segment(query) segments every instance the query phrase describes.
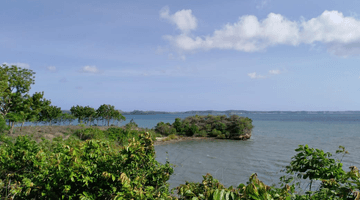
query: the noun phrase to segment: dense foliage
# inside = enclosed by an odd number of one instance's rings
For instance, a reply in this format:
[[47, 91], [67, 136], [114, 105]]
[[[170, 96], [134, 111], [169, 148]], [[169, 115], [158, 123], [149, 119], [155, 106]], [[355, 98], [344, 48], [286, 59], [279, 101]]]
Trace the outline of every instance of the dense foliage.
[[216, 116], [212, 115], [202, 116], [194, 115], [196, 116], [189, 116], [182, 120], [180, 118], [176, 118], [173, 124], [161, 122], [158, 123], [154, 130], [163, 135], [169, 135], [173, 134], [191, 136], [196, 136], [205, 137], [207, 136], [212, 137], [232, 139], [243, 139], [242, 135], [250, 134], [253, 127], [251, 119], [246, 117], [241, 117], [237, 115], [231, 115], [230, 117], [226, 117], [226, 115], [222, 115]]
[[11, 126], [10, 132], [12, 132], [15, 123], [23, 123], [26, 121], [33, 121], [37, 120], [42, 109], [45, 109], [45, 107], [50, 105], [50, 101], [43, 98], [44, 93], [42, 92], [35, 93], [31, 96], [29, 92], [31, 88], [31, 85], [35, 83], [34, 76], [35, 72], [29, 69], [23, 69], [13, 65], [10, 67], [4, 64], [0, 68], [0, 113], [4, 119], [6, 119], [9, 123], [10, 128]]
[[[234, 187], [226, 188], [209, 174], [204, 177], [203, 183], [195, 183], [187, 182], [172, 190], [177, 191], [178, 197], [172, 196], [166, 182], [174, 171], [169, 163], [162, 165], [155, 160], [155, 152], [150, 134], [133, 130], [126, 130], [119, 128], [111, 128], [105, 131], [94, 128], [82, 129], [73, 135], [81, 137], [81, 140], [71, 137], [67, 140], [57, 138], [52, 141], [44, 140], [38, 144], [28, 136], [18, 136], [14, 142], [8, 137], [1, 135], [0, 158], [0, 198], [17, 199], [162, 199], [199, 200], [203, 199], [214, 200], [226, 199], [233, 200], [245, 200], [249, 199], [270, 200], [341, 199], [359, 199], [360, 179], [359, 170], [353, 165], [348, 172], [343, 171], [341, 162], [332, 158], [331, 154], [318, 149], [314, 149], [300, 145], [290, 164], [285, 170], [289, 176], [281, 178], [279, 187], [266, 185], [258, 179], [256, 174], [252, 175], [247, 183]], [[308, 188], [300, 188], [299, 181], [309, 182]], [[341, 146], [337, 153], [344, 155], [348, 152]], [[318, 185], [315, 190], [311, 186], [318, 180]], [[127, 144], [123, 142], [127, 139]]]
[[[96, 127], [90, 127], [86, 128], [80, 129], [74, 132], [74, 136], [84, 141], [90, 139], [96, 139], [107, 140], [111, 142], [115, 142], [119, 145], [127, 145], [129, 140], [129, 139], [133, 139], [138, 140], [141, 134], [143, 134], [146, 132], [143, 130], [136, 130], [132, 128], [111, 127], [104, 131], [103, 131]], [[150, 130], [151, 131], [147, 131], [147, 132], [150, 136], [152, 140], [155, 140], [156, 136], [155, 132]]]
[[38, 144], [27, 136], [19, 136], [14, 143], [3, 138], [2, 139], [5, 143], [0, 146], [0, 197], [12, 199], [133, 199], [171, 199], [167, 182], [174, 169], [167, 163], [163, 165], [158, 163], [155, 159], [155, 153], [152, 140], [147, 132], [138, 136], [138, 140], [132, 139], [127, 146], [120, 146], [107, 140], [99, 140], [95, 139], [83, 141], [73, 138], [66, 140], [58, 138], [51, 142], [46, 140]]

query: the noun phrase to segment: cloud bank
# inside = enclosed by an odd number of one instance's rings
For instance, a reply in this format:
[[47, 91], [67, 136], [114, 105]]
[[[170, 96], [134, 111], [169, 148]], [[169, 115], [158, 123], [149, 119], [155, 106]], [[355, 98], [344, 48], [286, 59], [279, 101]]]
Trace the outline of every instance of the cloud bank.
[[335, 11], [325, 11], [319, 16], [308, 20], [292, 21], [287, 19], [280, 14], [270, 13], [265, 19], [259, 20], [255, 15], [249, 15], [241, 16], [237, 22], [231, 24], [229, 23], [220, 29], [214, 31], [211, 35], [201, 36], [195, 36], [190, 33], [197, 28], [197, 20], [190, 10], [181, 10], [171, 15], [169, 9], [166, 7], [160, 11], [160, 17], [167, 20], [176, 26], [181, 32], [179, 35], [167, 35], [163, 37], [180, 51], [185, 52], [200, 50], [223, 49], [231, 49], [246, 52], [255, 52], [264, 51], [269, 47], [280, 45], [286, 45], [297, 46], [301, 44], [307, 44], [311, 45], [317, 42], [324, 44], [328, 52], [338, 56], [360, 55], [360, 21], [352, 17], [345, 17], [341, 12]]

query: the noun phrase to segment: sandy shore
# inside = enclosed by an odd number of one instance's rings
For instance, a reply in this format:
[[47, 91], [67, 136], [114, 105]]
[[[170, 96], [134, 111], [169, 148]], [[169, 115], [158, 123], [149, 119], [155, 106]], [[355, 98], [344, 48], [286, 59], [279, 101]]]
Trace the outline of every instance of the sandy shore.
[[155, 146], [159, 145], [162, 145], [172, 143], [180, 142], [184, 141], [197, 140], [215, 140], [215, 138], [203, 137], [179, 137], [175, 139], [170, 140], [166, 140], [166, 141], [164, 140], [168, 137], [158, 137], [157, 137], [155, 142], [154, 140], [154, 144]]

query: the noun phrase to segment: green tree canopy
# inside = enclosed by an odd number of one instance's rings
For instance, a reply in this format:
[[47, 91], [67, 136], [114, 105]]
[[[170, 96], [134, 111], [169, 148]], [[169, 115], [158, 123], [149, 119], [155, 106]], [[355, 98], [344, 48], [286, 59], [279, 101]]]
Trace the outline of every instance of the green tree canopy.
[[95, 109], [89, 106], [85, 106], [83, 109], [84, 120], [85, 119], [91, 126], [91, 123], [94, 119], [96, 117], [96, 113], [97, 114]]
[[82, 106], [76, 105], [78, 106], [72, 106], [70, 110], [71, 114], [77, 118], [79, 123], [83, 123], [82, 122], [84, 119], [85, 118], [84, 107]]
[[16, 112], [15, 108], [18, 104], [23, 103], [24, 98], [26, 94], [28, 94], [31, 88], [31, 85], [35, 83], [34, 78], [35, 78], [34, 74], [36, 73], [29, 69], [18, 68], [15, 64], [10, 67], [4, 64], [0, 68], [0, 96], [0, 112], [4, 117], [10, 112]]
[[47, 122], [51, 123], [49, 124], [51, 125], [54, 120], [59, 118], [59, 117], [62, 113], [61, 108], [56, 106], [50, 105], [41, 110], [40, 115], [40, 121]]
[[102, 119], [107, 121], [107, 123], [108, 127], [111, 119], [120, 121], [122, 120], [126, 120], [126, 118], [117, 110], [114, 109], [116, 108], [112, 105], [107, 104], [103, 104], [96, 111], [98, 116]]

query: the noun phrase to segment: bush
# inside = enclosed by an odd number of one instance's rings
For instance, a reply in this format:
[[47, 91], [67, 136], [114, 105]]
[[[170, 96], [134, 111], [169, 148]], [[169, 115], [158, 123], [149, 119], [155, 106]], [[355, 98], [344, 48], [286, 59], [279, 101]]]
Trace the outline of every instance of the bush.
[[105, 138], [105, 134], [99, 128], [93, 127], [89, 127], [91, 128], [79, 129], [74, 132], [74, 133], [80, 140], [97, 139], [103, 139]]
[[161, 134], [162, 135], [167, 136], [171, 134], [176, 134], [176, 129], [171, 126], [170, 124], [165, 124], [164, 122], [160, 122], [156, 125], [155, 130], [155, 131]]
[[217, 129], [213, 129], [211, 132], [210, 134], [209, 132], [209, 136], [212, 137], [216, 137], [221, 134], [221, 131], [215, 130]]
[[138, 128], [138, 125], [132, 120], [127, 124], [125, 125], [126, 129], [133, 129]]
[[199, 137], [206, 137], [207, 136], [207, 132], [204, 130], [201, 131], [200, 130], [196, 136]]
[[174, 139], [177, 139], [178, 137], [174, 134], [172, 134], [167, 137], [172, 140]]
[[225, 134], [221, 134], [221, 131], [219, 135], [217, 135], [217, 138], [222, 139], [226, 139], [226, 135]]
[[38, 144], [28, 136], [18, 136], [15, 143], [0, 146], [0, 197], [12, 199], [15, 195], [15, 199], [128, 199], [171, 199], [169, 192], [169, 186], [166, 182], [174, 171], [169, 163], [163, 164], [158, 163], [155, 159], [155, 152], [152, 141], [149, 134], [145, 133], [140, 135], [138, 141], [132, 140], [127, 147], [116, 146], [108, 141], [94, 140], [81, 141], [70, 139], [64, 141], [60, 138], [52, 142], [45, 140]]

